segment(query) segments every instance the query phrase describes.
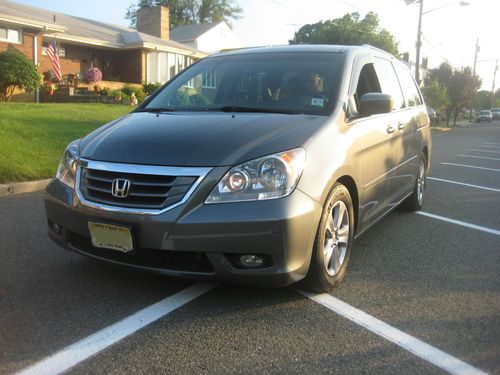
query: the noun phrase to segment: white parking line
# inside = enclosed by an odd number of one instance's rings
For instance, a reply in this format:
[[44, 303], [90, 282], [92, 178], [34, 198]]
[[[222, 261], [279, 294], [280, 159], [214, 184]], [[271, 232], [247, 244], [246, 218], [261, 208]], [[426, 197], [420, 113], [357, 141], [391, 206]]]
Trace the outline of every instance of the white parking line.
[[496, 145], [500, 146], [500, 143], [490, 142], [482, 142], [483, 145]]
[[333, 311], [341, 316], [346, 318], [376, 334], [392, 342], [419, 357], [450, 373], [459, 375], [486, 374], [486, 373], [444, 352], [381, 321], [370, 315], [328, 294], [314, 294], [300, 290], [297, 291], [301, 294]]
[[444, 182], [459, 185], [485, 190], [497, 192], [500, 192], [500, 189], [498, 189], [487, 187], [476, 185], [466, 183], [455, 181], [443, 179], [432, 177], [427, 177], [428, 181], [429, 180]]
[[500, 158], [486, 157], [482, 156], [470, 155], [464, 155], [462, 154], [457, 156], [462, 157], [464, 157], [475, 158], [491, 160], [500, 161]]
[[493, 229], [473, 224], [441, 216], [422, 211], [417, 211], [414, 213], [424, 216], [451, 223], [473, 229], [500, 236], [500, 230]]
[[500, 169], [488, 168], [476, 166], [466, 165], [462, 164], [452, 163], [443, 162], [440, 164], [445, 165], [456, 166], [470, 168], [485, 170], [500, 172]]
[[487, 150], [477, 149], [471, 149], [468, 151], [478, 152], [482, 152], [491, 153], [500, 154], [500, 151]]
[[494, 145], [477, 145], [479, 146], [475, 146], [478, 147], [491, 148], [500, 149], [500, 146]]
[[41, 375], [45, 374], [50, 375], [59, 374], [67, 370], [128, 336], [159, 319], [179, 308], [212, 289], [217, 284], [205, 283], [197, 283], [148, 307], [147, 307], [124, 319], [78, 342], [67, 347], [18, 373], [25, 375]]

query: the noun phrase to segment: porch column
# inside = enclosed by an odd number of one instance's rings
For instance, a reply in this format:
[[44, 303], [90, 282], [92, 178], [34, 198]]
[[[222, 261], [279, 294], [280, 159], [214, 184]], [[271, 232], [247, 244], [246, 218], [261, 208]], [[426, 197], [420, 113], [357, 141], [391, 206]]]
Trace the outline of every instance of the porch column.
[[[33, 39], [33, 61], [34, 63], [37, 67], [37, 72], [38, 70], [38, 35], [36, 34], [34, 34]], [[39, 86], [37, 85], [35, 92], [35, 99], [36, 103], [39, 103]]]

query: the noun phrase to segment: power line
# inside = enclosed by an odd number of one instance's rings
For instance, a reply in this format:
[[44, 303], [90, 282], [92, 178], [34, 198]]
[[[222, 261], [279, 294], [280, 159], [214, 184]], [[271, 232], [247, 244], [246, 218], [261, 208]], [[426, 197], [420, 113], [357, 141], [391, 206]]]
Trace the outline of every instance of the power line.
[[423, 40], [425, 41], [428, 46], [442, 58], [447, 61], [448, 61], [448, 58], [441, 53], [426, 37], [422, 35]]

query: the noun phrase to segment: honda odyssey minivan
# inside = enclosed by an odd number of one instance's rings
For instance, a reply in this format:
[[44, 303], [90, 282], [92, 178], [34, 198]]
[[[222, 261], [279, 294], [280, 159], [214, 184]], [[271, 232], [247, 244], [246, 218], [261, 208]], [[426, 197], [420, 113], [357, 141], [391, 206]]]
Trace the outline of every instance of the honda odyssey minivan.
[[223, 52], [198, 61], [162, 87], [134, 111], [71, 143], [65, 151], [56, 175], [46, 189], [45, 200], [49, 237], [62, 246], [95, 259], [175, 276], [210, 279], [264, 286], [284, 286], [303, 279], [310, 289], [321, 292], [330, 291], [344, 278], [355, 239], [399, 204], [416, 211], [422, 207], [431, 152], [429, 118], [420, 92], [406, 65], [387, 53], [370, 46], [347, 46], [299, 45], [245, 49]]

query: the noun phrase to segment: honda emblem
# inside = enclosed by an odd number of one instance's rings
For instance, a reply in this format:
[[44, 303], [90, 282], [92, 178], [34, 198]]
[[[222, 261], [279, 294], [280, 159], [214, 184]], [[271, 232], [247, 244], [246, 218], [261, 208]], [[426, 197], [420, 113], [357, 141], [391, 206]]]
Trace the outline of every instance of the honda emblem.
[[126, 198], [128, 195], [131, 184], [129, 180], [125, 179], [114, 179], [112, 185], [112, 195], [117, 198]]

